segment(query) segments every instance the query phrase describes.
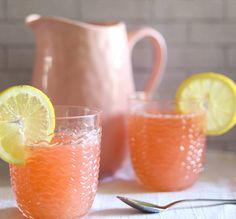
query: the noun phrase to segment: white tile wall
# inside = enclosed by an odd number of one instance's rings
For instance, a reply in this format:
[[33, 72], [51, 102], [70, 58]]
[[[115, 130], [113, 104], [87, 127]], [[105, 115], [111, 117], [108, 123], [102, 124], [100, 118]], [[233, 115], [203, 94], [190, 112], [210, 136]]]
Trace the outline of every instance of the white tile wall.
[[5, 4], [4, 0], [0, 0], [0, 20], [4, 18], [4, 11], [5, 13], [4, 8], [4, 2]]
[[5, 56], [4, 49], [0, 47], [0, 69], [3, 69], [5, 66]]
[[55, 0], [16, 0], [18, 1], [12, 0], [7, 0], [7, 17], [10, 19], [21, 19], [23, 20], [27, 15], [32, 13], [36, 13], [44, 15], [58, 15], [58, 16], [62, 15], [66, 17], [73, 18], [79, 18], [81, 13], [80, 12], [80, 2], [76, 0], [64, 0], [66, 1], [59, 0], [61, 1]]
[[162, 83], [161, 82], [159, 89], [158, 87], [157, 92], [159, 92], [161, 96], [163, 96], [166, 98], [173, 98], [175, 97], [175, 93], [177, 89], [177, 88], [180, 84], [186, 77], [187, 73], [185, 69], [181, 68], [169, 68], [166, 70], [166, 74], [164, 75]]
[[196, 24], [191, 26], [190, 40], [194, 42], [209, 44], [213, 43], [217, 44], [218, 43], [222, 43], [227, 44], [236, 43], [236, 22], [233, 24], [217, 24], [209, 22], [210, 23], [205, 22], [207, 23]]
[[234, 48], [230, 48], [227, 50], [227, 54], [226, 58], [227, 64], [229, 67], [233, 67], [236, 68], [236, 47]]
[[92, 19], [121, 19], [119, 20], [136, 19], [149, 18], [150, 16], [150, 5], [148, 0], [117, 0], [119, 1], [111, 0], [80, 0], [82, 4], [81, 5], [82, 9], [81, 7], [82, 16], [83, 18], [91, 20]]
[[187, 28], [187, 24], [182, 24], [176, 23], [178, 24], [169, 23], [165, 24], [161, 23], [159, 24], [153, 25], [153, 27], [161, 32], [167, 41], [167, 43], [186, 43], [187, 41], [187, 37], [188, 33]]
[[[185, 79], [187, 74], [185, 70], [181, 68], [177, 69], [178, 68], [168, 68], [165, 75], [163, 77], [162, 82], [158, 88], [156, 90], [159, 96], [166, 98], [173, 98], [176, 90], [179, 84]], [[150, 68], [134, 68], [133, 71], [135, 72], [134, 77], [135, 82], [136, 86], [136, 90], [141, 91], [143, 90], [149, 78], [150, 74]]]
[[16, 48], [12, 47], [14, 48], [9, 48], [7, 52], [8, 60], [8, 69], [13, 69], [17, 70], [26, 69], [32, 69], [33, 65], [34, 57], [34, 50], [31, 48]]
[[185, 68], [183, 67], [194, 68], [198, 68], [199, 66], [204, 67], [217, 67], [222, 68], [224, 65], [224, 53], [221, 49], [216, 47], [200, 46], [177, 46], [171, 48], [168, 53], [169, 54], [168, 58], [170, 67], [180, 67]]
[[175, 24], [169, 23], [165, 23], [157, 21], [147, 22], [141, 22], [133, 21], [134, 20], [130, 21], [132, 22], [128, 21], [129, 23], [128, 28], [132, 30], [138, 29], [140, 26], [144, 26], [146, 25], [151, 27], [157, 30], [162, 33], [163, 37], [164, 36], [168, 43], [186, 43], [187, 41], [187, 24], [178, 24], [180, 23]]
[[11, 71], [6, 72], [0, 71], [0, 90], [2, 90], [10, 86], [16, 85], [19, 84], [30, 84], [31, 78], [30, 71], [20, 71], [18, 70], [17, 72]]
[[154, 18], [155, 17], [159, 18], [174, 19], [182, 19], [186, 18], [190, 19], [201, 18], [207, 19], [208, 18], [222, 18], [223, 14], [223, 1], [225, 0], [152, 0], [153, 8], [152, 6]]
[[23, 45], [27, 44], [31, 44], [34, 42], [33, 39], [33, 34], [30, 29], [26, 27], [23, 23], [18, 24], [6, 23], [1, 24], [0, 22], [0, 44], [3, 45], [12, 45], [16, 44], [20, 45], [23, 44]]
[[[153, 59], [153, 50], [145, 48], [134, 48], [133, 51], [132, 56], [133, 64], [134, 64], [136, 68], [150, 68], [151, 65], [152, 67]], [[144, 58], [145, 56], [145, 60]]]
[[[146, 25], [150, 26], [160, 31], [164, 36], [168, 44], [168, 62], [167, 69], [162, 82], [157, 90], [162, 95], [168, 97], [172, 97], [179, 83], [190, 74], [206, 71], [214, 71], [224, 73], [236, 81], [236, 0], [65, 0], [0, 0], [0, 90], [14, 84], [30, 83], [32, 69], [34, 57], [34, 39], [33, 34], [30, 28], [24, 25], [24, 19], [28, 14], [37, 13], [44, 15], [56, 15], [81, 20], [122, 20], [126, 21], [128, 25], [128, 29], [134, 29]], [[138, 90], [142, 90], [146, 82], [151, 68], [152, 60], [151, 46], [147, 42], [147, 40], [143, 40], [135, 47], [133, 55], [134, 79]], [[232, 150], [236, 141], [236, 127], [224, 136], [210, 138], [209, 142], [215, 146], [217, 143], [219, 147]]]
[[235, 10], [236, 6], [236, 1], [234, 0], [227, 0], [225, 1], [227, 12], [227, 17], [230, 18], [236, 18], [236, 14]]
[[148, 79], [149, 74], [147, 73], [149, 69], [148, 70], [146, 69], [138, 69], [140, 70], [134, 69], [135, 75], [134, 74], [134, 79], [136, 87], [135, 87], [137, 91], [143, 91], [143, 90]]
[[222, 71], [222, 72], [226, 72], [227, 77], [228, 76], [233, 80], [234, 80], [235, 83], [236, 81], [236, 75], [235, 68], [233, 68], [230, 70], [227, 69], [226, 71]]

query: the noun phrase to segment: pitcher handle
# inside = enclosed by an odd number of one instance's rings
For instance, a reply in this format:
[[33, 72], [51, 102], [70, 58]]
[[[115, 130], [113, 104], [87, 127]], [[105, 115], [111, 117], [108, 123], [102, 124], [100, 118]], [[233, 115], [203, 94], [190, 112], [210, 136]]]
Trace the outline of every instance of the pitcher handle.
[[[144, 91], [149, 94], [150, 93], [154, 90], [157, 85], [161, 82], [166, 64], [167, 56], [167, 49], [166, 42], [164, 38], [159, 32], [152, 28], [144, 27], [132, 32], [129, 32], [128, 35], [130, 50], [132, 53], [133, 48], [138, 41], [146, 37], [148, 37], [150, 40], [154, 48], [154, 59], [151, 74], [145, 86], [145, 87]], [[156, 57], [159, 55], [159, 58]]]

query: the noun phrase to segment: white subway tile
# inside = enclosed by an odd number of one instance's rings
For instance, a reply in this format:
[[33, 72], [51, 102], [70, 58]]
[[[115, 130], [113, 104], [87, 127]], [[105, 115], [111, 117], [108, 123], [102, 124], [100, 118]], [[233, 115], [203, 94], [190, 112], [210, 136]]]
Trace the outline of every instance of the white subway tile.
[[[133, 70], [134, 74], [133, 75], [136, 88], [137, 91], [143, 91], [149, 79], [150, 75], [150, 68], [136, 68]], [[160, 82], [160, 85], [158, 86], [157, 85], [155, 91], [158, 88], [159, 90], [161, 85], [162, 85], [164, 78], [165, 77], [163, 77]], [[166, 84], [166, 80], [165, 78], [165, 82]]]
[[188, 75], [199, 73], [206, 72], [213, 72], [220, 73], [224, 73], [226, 72], [226, 68], [214, 67], [203, 67], [200, 66], [196, 67], [190, 67], [185, 69], [187, 69]]
[[142, 49], [140, 50], [145, 49], [152, 49], [152, 44], [151, 44], [149, 39], [147, 38], [143, 38], [143, 39], [137, 42], [134, 47], [135, 51], [137, 48], [137, 50]]
[[3, 44], [30, 44], [34, 43], [33, 33], [32, 32], [30, 28], [26, 26], [22, 23], [23, 24], [0, 24], [0, 43]]
[[174, 98], [175, 97], [175, 93], [177, 89], [180, 84], [186, 77], [186, 73], [185, 69], [179, 68], [167, 68], [162, 80], [158, 89], [158, 92], [160, 92], [160, 95], [164, 97]]
[[230, 77], [236, 84], [236, 67], [232, 69], [230, 69], [225, 71], [227, 76]]
[[210, 43], [208, 44], [215, 43], [226, 43], [224, 44], [236, 43], [236, 23], [234, 24], [214, 24], [205, 22], [204, 24], [198, 24], [192, 25], [190, 36], [191, 41], [201, 43]]
[[223, 67], [224, 63], [224, 52], [219, 48], [199, 46], [199, 47], [188, 45], [190, 46], [177, 47], [173, 47], [169, 48], [168, 55], [168, 63], [170, 67], [185, 67], [191, 68], [218, 67]]
[[152, 0], [153, 6], [152, 8], [154, 17], [161, 18], [171, 19], [180, 18], [188, 18], [192, 19], [197, 18], [222, 18], [223, 14], [223, 1], [225, 0], [175, 0], [177, 1], [169, 0]]
[[67, 17], [72, 18], [80, 18], [80, 10], [79, 1], [77, 0], [25, 0], [7, 0], [7, 16], [8, 18], [17, 19], [21, 19], [25, 18], [28, 14], [36, 13], [44, 15], [50, 15]]
[[127, 26], [133, 30], [138, 29], [143, 26], [148, 26], [152, 28], [153, 28], [161, 33], [168, 43], [179, 43], [186, 42], [187, 40], [187, 24], [182, 24], [170, 23], [170, 22], [165, 24], [163, 23], [155, 23], [157, 22], [153, 20], [145, 24], [130, 24]]
[[134, 74], [133, 74], [135, 85], [136, 91], [143, 91], [146, 83], [147, 83], [148, 77], [149, 76], [148, 73], [144, 73], [148, 70], [144, 69], [140, 70], [136, 69], [134, 69]]
[[33, 65], [34, 57], [34, 51], [33, 49], [15, 48], [12, 48], [8, 49], [8, 68], [11, 69], [32, 69]]
[[31, 82], [31, 71], [27, 72], [23, 72], [18, 70], [16, 70], [13, 72], [6, 71], [4, 72], [0, 71], [0, 90], [2, 90], [8, 88], [10, 86], [24, 84], [30, 84]]
[[4, 10], [5, 12], [4, 4], [4, 0], [0, 0], [0, 19], [3, 19], [4, 17]]
[[[155, 90], [157, 90], [156, 92], [160, 93], [161, 96], [166, 97], [173, 97], [177, 88], [182, 81], [186, 78], [186, 73], [184, 69], [176, 68], [168, 68], [163, 75], [163, 77], [159, 79], [160, 81]], [[136, 90], [141, 91], [143, 91], [146, 84], [149, 79], [151, 70], [151, 68], [135, 68], [133, 69], [134, 75], [134, 79], [136, 87]]]
[[[175, 93], [178, 87], [183, 80], [189, 75], [192, 75], [189, 73], [190, 74], [186, 73], [189, 72], [184, 68], [167, 68], [159, 85], [155, 90], [158, 95], [159, 96], [165, 98], [173, 98], [175, 97]], [[145, 85], [147, 82], [149, 75], [150, 68], [134, 68], [134, 81], [135, 79], [136, 88], [138, 91], [142, 91], [144, 89]]]
[[153, 51], [147, 48], [137, 49], [139, 48], [135, 49], [135, 47], [132, 54], [132, 62], [136, 69], [137, 68], [151, 68], [153, 61]]
[[186, 42], [187, 40], [187, 24], [176, 24], [173, 23], [169, 24], [163, 24], [155, 25], [154, 27], [163, 35], [167, 42], [168, 43], [175, 43]]
[[1, 47], [0, 49], [0, 69], [5, 67], [5, 54], [3, 49]]
[[227, 59], [227, 65], [230, 67], [236, 67], [236, 48], [229, 48], [227, 51], [227, 57], [226, 55]]
[[83, 18], [89, 20], [95, 20], [112, 19], [116, 19], [123, 20], [131, 18], [131, 19], [136, 18], [149, 18], [150, 16], [150, 5], [148, 0], [120, 0], [116, 1], [112, 0], [81, 0], [81, 9]]
[[234, 0], [228, 0], [224, 2], [226, 3], [224, 4], [227, 4], [227, 11], [226, 9], [227, 13], [227, 17], [230, 18], [235, 18], [236, 16], [236, 1]]

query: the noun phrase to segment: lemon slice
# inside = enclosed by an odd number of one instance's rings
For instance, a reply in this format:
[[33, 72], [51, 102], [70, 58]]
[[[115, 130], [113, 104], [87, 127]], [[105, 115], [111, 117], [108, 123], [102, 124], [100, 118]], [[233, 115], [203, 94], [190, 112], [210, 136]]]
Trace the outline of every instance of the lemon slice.
[[55, 127], [55, 115], [53, 106], [51, 102], [47, 96], [41, 91], [31, 86], [27, 85], [22, 85], [18, 86], [14, 86], [7, 89], [0, 93], [0, 158], [9, 163], [16, 164], [23, 164], [25, 160], [25, 145], [33, 144], [33, 143], [41, 141], [50, 141]]
[[[217, 73], [210, 72], [195, 74], [183, 81], [177, 90], [176, 97], [177, 101], [179, 104], [179, 110], [184, 113], [190, 111], [192, 106], [197, 110], [201, 110], [205, 108], [207, 113], [207, 135], [219, 135], [223, 134], [229, 130], [235, 125], [236, 121], [236, 86], [234, 81], [224, 75]], [[185, 103], [193, 100], [198, 101], [193, 105]]]

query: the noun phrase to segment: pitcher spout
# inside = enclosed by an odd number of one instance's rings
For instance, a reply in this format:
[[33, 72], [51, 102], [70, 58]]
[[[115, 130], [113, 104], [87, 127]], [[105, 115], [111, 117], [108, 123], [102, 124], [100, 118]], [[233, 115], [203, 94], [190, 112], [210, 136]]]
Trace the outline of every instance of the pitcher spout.
[[39, 20], [41, 20], [42, 16], [38, 14], [32, 14], [28, 15], [25, 19], [25, 23], [29, 26], [33, 27], [36, 23], [38, 23]]

